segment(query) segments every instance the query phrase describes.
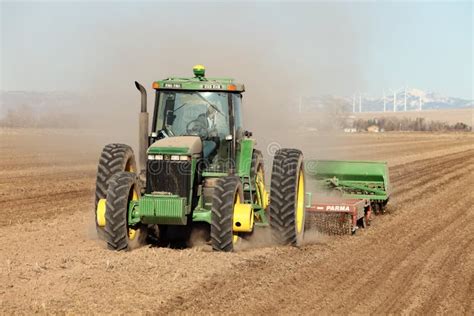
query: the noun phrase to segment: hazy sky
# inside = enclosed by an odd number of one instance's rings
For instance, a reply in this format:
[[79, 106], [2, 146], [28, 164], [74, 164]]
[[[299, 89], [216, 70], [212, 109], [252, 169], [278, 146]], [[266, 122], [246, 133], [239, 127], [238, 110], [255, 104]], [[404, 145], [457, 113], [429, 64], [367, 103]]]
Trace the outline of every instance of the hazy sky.
[[138, 79], [150, 86], [152, 81], [172, 74], [189, 75], [194, 64], [202, 63], [207, 66], [209, 75], [222, 76], [234, 76], [247, 83], [247, 89], [257, 90], [265, 86], [269, 94], [274, 89], [288, 89], [297, 94], [311, 95], [331, 93], [349, 95], [358, 90], [380, 96], [384, 88], [399, 88], [405, 85], [439, 92], [446, 95], [473, 98], [473, 2], [412, 2], [398, 3], [373, 2], [369, 3], [351, 2], [333, 4], [322, 2], [286, 3], [270, 2], [101, 2], [9, 2], [1, 1], [1, 90], [73, 90], [84, 91], [133, 89], [131, 81]]

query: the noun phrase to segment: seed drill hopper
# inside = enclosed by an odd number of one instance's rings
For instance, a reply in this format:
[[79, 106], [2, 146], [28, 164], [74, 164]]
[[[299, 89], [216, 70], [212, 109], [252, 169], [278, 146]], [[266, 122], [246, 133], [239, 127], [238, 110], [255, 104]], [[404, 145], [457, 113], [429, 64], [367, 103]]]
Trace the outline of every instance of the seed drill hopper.
[[370, 221], [372, 210], [376, 213], [384, 212], [390, 196], [390, 186], [388, 168], [386, 162], [364, 161], [308, 160], [305, 169], [308, 181], [308, 187], [314, 190], [315, 194], [309, 194], [311, 203], [307, 208], [306, 225], [330, 234], [345, 234], [350, 232], [354, 233], [358, 227], [365, 227]]

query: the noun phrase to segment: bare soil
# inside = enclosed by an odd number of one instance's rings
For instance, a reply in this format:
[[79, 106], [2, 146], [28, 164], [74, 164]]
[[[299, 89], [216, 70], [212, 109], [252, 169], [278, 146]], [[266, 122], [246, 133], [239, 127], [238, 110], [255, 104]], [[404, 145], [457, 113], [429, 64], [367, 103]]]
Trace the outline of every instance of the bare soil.
[[[474, 134], [437, 134], [405, 133], [340, 135], [324, 146], [324, 152], [314, 146], [305, 151], [306, 158], [322, 158], [388, 160], [394, 190], [387, 214], [376, 217], [370, 228], [358, 231], [356, 236], [328, 237], [309, 231], [307, 244], [300, 248], [271, 246], [264, 242], [259, 246], [251, 245], [235, 253], [212, 253], [206, 245], [180, 250], [145, 246], [131, 252], [112, 252], [96, 239], [92, 207], [96, 165], [103, 139], [88, 133], [45, 131], [0, 130], [0, 304], [0, 314], [123, 314], [129, 312], [141, 314], [193, 314], [197, 313], [264, 314], [349, 314], [474, 314], [474, 196], [472, 192], [474, 164]], [[314, 142], [314, 135], [300, 135], [300, 143]]]

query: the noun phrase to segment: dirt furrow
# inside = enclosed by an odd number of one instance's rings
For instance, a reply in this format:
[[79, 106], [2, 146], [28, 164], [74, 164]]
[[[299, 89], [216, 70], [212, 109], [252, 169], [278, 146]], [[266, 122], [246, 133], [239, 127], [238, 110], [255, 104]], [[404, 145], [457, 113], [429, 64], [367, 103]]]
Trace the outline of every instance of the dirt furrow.
[[[474, 159], [474, 138], [469, 134], [394, 133], [338, 135], [334, 144], [304, 147], [305, 156], [318, 158], [320, 154], [335, 159], [389, 160], [393, 192], [388, 215], [376, 216], [370, 229], [359, 230], [355, 236], [329, 237], [309, 231], [307, 244], [299, 248], [268, 245], [268, 230], [259, 232], [249, 246], [236, 253], [212, 253], [206, 245], [183, 250], [152, 247], [145, 247], [129, 252], [110, 252], [96, 238], [92, 213], [95, 165], [99, 153], [91, 148], [85, 153], [75, 144], [60, 148], [46, 136], [36, 136], [33, 142], [29, 132], [25, 137], [20, 135], [10, 136], [1, 146], [0, 164], [4, 167], [0, 172], [0, 240], [0, 314], [110, 314], [306, 314], [473, 314], [474, 280], [474, 197], [469, 190], [473, 187]], [[306, 135], [297, 141], [313, 145], [313, 135]], [[72, 134], [55, 138], [70, 141]], [[95, 148], [101, 148], [94, 139]], [[292, 138], [289, 143], [297, 147]]]
[[[426, 314], [426, 300], [431, 301], [431, 296], [446, 290], [442, 285], [434, 284], [432, 274], [439, 274], [452, 269], [454, 264], [469, 243], [472, 237], [466, 237], [463, 231], [459, 235], [459, 228], [464, 227], [468, 229], [473, 225], [474, 217], [466, 215], [466, 207], [474, 202], [472, 198], [466, 197], [452, 205], [457, 211], [446, 216], [436, 214], [425, 214], [428, 218], [422, 222], [414, 221], [409, 224], [415, 227], [424, 226], [423, 233], [410, 240], [405, 250], [403, 259], [395, 261], [393, 266], [385, 265], [386, 271], [391, 271], [386, 281], [377, 280], [377, 286], [373, 289], [374, 293], [379, 293], [384, 285], [391, 284], [390, 289], [383, 297], [383, 302], [373, 311], [377, 314], [385, 314], [403, 310]], [[424, 302], [423, 306], [408, 307], [412, 300]], [[436, 199], [434, 202], [438, 202], [441, 207], [446, 207], [448, 203]], [[430, 285], [423, 284], [430, 281]], [[433, 261], [439, 264], [433, 265]], [[451, 277], [447, 276], [446, 281]], [[420, 291], [422, 287], [424, 291]]]
[[454, 165], [459, 169], [459, 164], [463, 164], [468, 165], [468, 161], [465, 159], [471, 159], [474, 154], [474, 150], [466, 150], [468, 151], [457, 152], [443, 156], [441, 160], [440, 157], [436, 157], [419, 160], [411, 163], [407, 163], [390, 168], [391, 181], [395, 191], [404, 187], [402, 181], [408, 180], [417, 177], [421, 180], [420, 175], [424, 177], [422, 181], [426, 181], [426, 178], [432, 177], [431, 171], [441, 169], [441, 167], [450, 167]]
[[[425, 181], [425, 186], [416, 189], [414, 195], [429, 197], [437, 196], [431, 187], [445, 184], [445, 180], [449, 181], [454, 176], [459, 180], [454, 187], [443, 185], [439, 191], [439, 198], [435, 200], [442, 207], [456, 206], [457, 212], [448, 213], [450, 218], [445, 218], [444, 223], [432, 218], [429, 225], [425, 222], [424, 214], [404, 212], [402, 216], [385, 225], [373, 229], [367, 239], [358, 241], [359, 245], [352, 249], [355, 240], [342, 240], [334, 247], [340, 250], [347, 242], [349, 248], [340, 253], [333, 253], [334, 258], [326, 258], [328, 262], [333, 262], [335, 266], [324, 264], [324, 260], [315, 255], [298, 252], [288, 248], [285, 253], [268, 259], [258, 271], [259, 276], [253, 279], [247, 279], [248, 267], [237, 267], [228, 274], [217, 277], [204, 287], [212, 292], [205, 295], [217, 301], [224, 298], [227, 292], [221, 290], [234, 284], [246, 280], [242, 287], [234, 287], [233, 291], [239, 291], [241, 295], [237, 302], [232, 301], [231, 306], [237, 308], [238, 303], [243, 304], [249, 295], [263, 295], [262, 288], [253, 285], [264, 284], [263, 290], [274, 293], [269, 303], [264, 301], [258, 306], [252, 306], [251, 313], [256, 313], [272, 311], [271, 305], [277, 302], [286, 302], [285, 296], [293, 290], [298, 293], [289, 306], [295, 307], [304, 312], [326, 312], [346, 313], [351, 311], [362, 312], [393, 312], [391, 303], [396, 304], [396, 296], [403, 292], [413, 278], [424, 268], [423, 264], [408, 265], [410, 256], [415, 252], [415, 256], [419, 256], [420, 248], [435, 236], [445, 230], [442, 226], [456, 221], [472, 201], [465, 194], [463, 201], [460, 189], [470, 181], [469, 177], [458, 172], [461, 160], [457, 161], [457, 168], [443, 169], [445, 165], [454, 163], [451, 157], [443, 157], [441, 163], [433, 161], [433, 168], [447, 171], [442, 174], [431, 173], [432, 181]], [[209, 299], [193, 295], [191, 289], [189, 297], [184, 295], [184, 303], [180, 305], [180, 311], [185, 312], [195, 311], [192, 304], [197, 304], [201, 307], [209, 303]], [[412, 229], [419, 222], [422, 227], [417, 227], [422, 234], [414, 238], [409, 232], [404, 238], [398, 228], [409, 222]], [[376, 304], [370, 309], [361, 297], [373, 297], [374, 293], [385, 293], [379, 299], [380, 306]], [[452, 198], [459, 198], [461, 202], [454, 204], [443, 198], [443, 192], [452, 190], [459, 193]], [[393, 274], [397, 284], [391, 286], [387, 284], [390, 270]], [[176, 307], [176, 302], [172, 301], [165, 305], [163, 311], [171, 311], [170, 306]], [[273, 283], [265, 285], [265, 277], [259, 275], [272, 275]], [[424, 206], [421, 199], [412, 206], [420, 209]], [[318, 247], [310, 246], [305, 251], [317, 251]], [[291, 310], [287, 308], [273, 311], [285, 313]], [[295, 270], [285, 271], [288, 266], [294, 265]], [[373, 255], [381, 251], [385, 254], [381, 257]], [[418, 183], [418, 177], [414, 176], [411, 181]], [[376, 225], [380, 224], [386, 217], [377, 221]], [[324, 288], [317, 286], [318, 283], [324, 283]], [[405, 185], [410, 186], [414, 184], [409, 181]], [[394, 293], [391, 298], [385, 295]], [[333, 305], [332, 304], [336, 300], [340, 303]], [[463, 153], [464, 159], [469, 153]], [[317, 292], [324, 289], [322, 295]], [[354, 256], [359, 260], [351, 260]], [[374, 237], [372, 234], [383, 235]], [[426, 167], [432, 167], [422, 162]], [[386, 249], [385, 244], [391, 245]], [[400, 311], [400, 306], [396, 310]], [[425, 208], [424, 213], [428, 212]]]

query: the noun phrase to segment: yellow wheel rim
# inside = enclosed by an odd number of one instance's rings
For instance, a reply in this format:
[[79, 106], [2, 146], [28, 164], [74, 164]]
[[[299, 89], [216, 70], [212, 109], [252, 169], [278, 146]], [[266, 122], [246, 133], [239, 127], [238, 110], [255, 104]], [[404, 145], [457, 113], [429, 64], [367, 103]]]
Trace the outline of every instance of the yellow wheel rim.
[[134, 240], [136, 236], [137, 232], [137, 230], [130, 228], [128, 230], [128, 234], [129, 240]]
[[258, 192], [258, 199], [257, 203], [264, 209], [266, 209], [269, 203], [268, 194], [265, 188], [264, 177], [264, 172], [263, 168], [260, 168], [257, 173], [256, 180], [256, 184]]
[[304, 175], [302, 170], [300, 170], [298, 178], [297, 194], [296, 209], [296, 225], [297, 233], [300, 233], [302, 231], [304, 218], [304, 211], [305, 211], [304, 207], [305, 205], [304, 200], [305, 198]]
[[[236, 205], [241, 204], [241, 201], [239, 192], [237, 192], [236, 195], [235, 200], [234, 207], [234, 209]], [[234, 232], [233, 235], [233, 244], [236, 244], [239, 240], [240, 238], [236, 232]]]
[[[128, 236], [129, 240], [134, 240], [137, 234], [137, 230], [136, 230], [132, 228], [128, 228]], [[132, 201], [138, 201], [139, 198], [137, 192], [136, 193], [135, 188], [132, 188], [133, 191], [132, 196]]]
[[96, 215], [97, 220], [96, 221], [98, 226], [101, 227], [105, 227], [106, 219], [105, 220], [106, 206], [106, 199], [100, 199], [98, 202], [97, 206]]

